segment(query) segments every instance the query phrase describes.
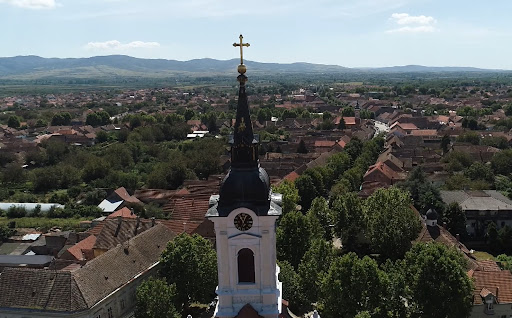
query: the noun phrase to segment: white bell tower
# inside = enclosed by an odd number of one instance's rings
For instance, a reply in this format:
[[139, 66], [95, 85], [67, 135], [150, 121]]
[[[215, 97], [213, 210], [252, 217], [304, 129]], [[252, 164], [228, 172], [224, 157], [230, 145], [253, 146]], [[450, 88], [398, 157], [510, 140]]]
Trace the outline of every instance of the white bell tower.
[[[253, 132], [245, 86], [247, 79], [245, 75], [246, 68], [241, 57], [241, 65], [237, 68], [240, 74], [237, 78], [240, 84], [238, 104], [233, 136], [230, 138], [231, 150], [231, 167], [221, 186], [219, 194], [211, 197], [208, 211], [206, 217], [215, 223], [218, 266], [218, 284], [216, 292], [219, 299], [214, 317], [230, 318], [239, 316], [242, 309], [256, 311], [262, 318], [277, 318], [281, 312], [282, 294], [282, 286], [278, 279], [279, 269], [276, 260], [276, 222], [281, 213], [282, 195], [272, 194], [269, 177], [264, 169], [260, 167], [258, 159], [258, 137]], [[240, 34], [240, 43], [234, 43], [241, 49], [250, 45], [243, 42]]]

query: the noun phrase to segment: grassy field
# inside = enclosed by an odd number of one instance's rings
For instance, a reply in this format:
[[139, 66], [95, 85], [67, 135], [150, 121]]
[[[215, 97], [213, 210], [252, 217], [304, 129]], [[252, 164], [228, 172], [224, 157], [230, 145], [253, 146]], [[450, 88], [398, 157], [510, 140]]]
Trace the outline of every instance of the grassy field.
[[34, 217], [14, 218], [10, 219], [5, 217], [0, 217], [0, 226], [6, 226], [12, 221], [16, 222], [16, 228], [32, 228], [49, 229], [53, 227], [57, 227], [63, 230], [78, 229], [81, 221], [90, 220], [85, 218], [78, 218], [60, 219], [56, 218]]
[[478, 260], [495, 260], [495, 257], [492, 255], [486, 252], [480, 251], [475, 251], [473, 254], [474, 257]]

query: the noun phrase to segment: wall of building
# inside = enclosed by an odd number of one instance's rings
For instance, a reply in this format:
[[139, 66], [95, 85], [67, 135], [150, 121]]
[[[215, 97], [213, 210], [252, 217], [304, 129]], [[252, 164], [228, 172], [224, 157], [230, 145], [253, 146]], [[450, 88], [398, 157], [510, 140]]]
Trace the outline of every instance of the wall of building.
[[485, 310], [486, 306], [482, 304], [483, 305], [474, 305], [471, 313], [470, 318], [487, 318], [492, 317], [501, 318], [505, 317], [506, 318], [512, 318], [512, 304], [508, 303], [506, 304], [494, 304], [493, 306], [494, 310], [494, 314], [490, 314], [485, 312]]
[[[155, 266], [143, 274], [134, 279], [117, 290], [105, 298], [89, 309], [85, 311], [74, 313], [53, 312], [32, 310], [28, 309], [20, 309], [0, 308], [0, 318], [81, 318], [97, 318], [101, 315], [101, 318], [128, 318], [133, 317], [136, 303], [136, 288], [145, 280], [152, 276], [156, 275], [159, 267]], [[109, 309], [111, 309], [111, 316], [109, 316]]]

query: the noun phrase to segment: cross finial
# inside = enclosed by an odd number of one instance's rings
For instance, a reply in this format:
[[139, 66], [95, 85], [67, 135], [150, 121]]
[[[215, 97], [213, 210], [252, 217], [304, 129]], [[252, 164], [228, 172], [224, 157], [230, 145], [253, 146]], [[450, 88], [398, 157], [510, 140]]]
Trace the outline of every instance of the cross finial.
[[233, 43], [233, 46], [236, 47], [240, 46], [240, 64], [243, 65], [243, 46], [248, 47], [251, 45], [248, 43], [243, 43], [243, 37], [240, 33], [239, 40], [240, 38], [240, 43]]

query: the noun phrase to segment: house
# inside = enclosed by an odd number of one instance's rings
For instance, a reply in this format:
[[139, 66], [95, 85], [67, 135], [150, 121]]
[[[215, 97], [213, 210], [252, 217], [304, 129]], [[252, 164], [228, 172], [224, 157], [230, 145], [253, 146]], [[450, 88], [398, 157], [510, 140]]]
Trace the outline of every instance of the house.
[[117, 189], [98, 205], [103, 211], [110, 214], [111, 213], [126, 206], [129, 207], [137, 206], [141, 206], [142, 202], [134, 196], [130, 195], [124, 187], [121, 187]]
[[390, 186], [400, 181], [405, 180], [405, 174], [397, 172], [392, 169], [385, 163], [381, 162], [377, 162], [376, 164], [369, 167], [368, 170], [363, 177], [363, 182], [369, 183], [376, 182], [382, 183], [384, 185]]
[[480, 318], [489, 317], [489, 315], [493, 315], [496, 317], [512, 317], [512, 275], [510, 271], [496, 269], [498, 270], [484, 271], [475, 271], [469, 274], [474, 282], [473, 307], [471, 313], [470, 318]]
[[473, 191], [460, 190], [456, 191], [440, 191], [441, 197], [445, 204], [458, 203], [461, 208], [465, 212], [467, 221], [466, 226], [466, 230], [470, 236], [479, 237], [483, 237], [486, 232], [487, 226], [489, 222], [494, 222], [499, 230], [505, 226], [512, 227], [512, 201], [496, 190], [485, 190]]
[[138, 218], [134, 219], [130, 218], [125, 219], [119, 216], [114, 219], [106, 219], [102, 222], [100, 231], [96, 235], [96, 241], [93, 247], [93, 251], [94, 257], [97, 257], [120, 244], [122, 244], [132, 238], [154, 226], [156, 223], [155, 219], [149, 220], [145, 220]]
[[35, 317], [66, 317], [85, 318], [112, 317], [127, 318], [132, 317], [135, 305], [135, 290], [140, 283], [156, 273], [158, 269], [160, 255], [165, 248], [168, 242], [174, 238], [175, 234], [163, 225], [157, 225], [147, 231], [114, 248], [77, 269], [73, 271], [42, 269], [12, 268], [4, 269], [0, 277], [0, 316], [4, 318]]

